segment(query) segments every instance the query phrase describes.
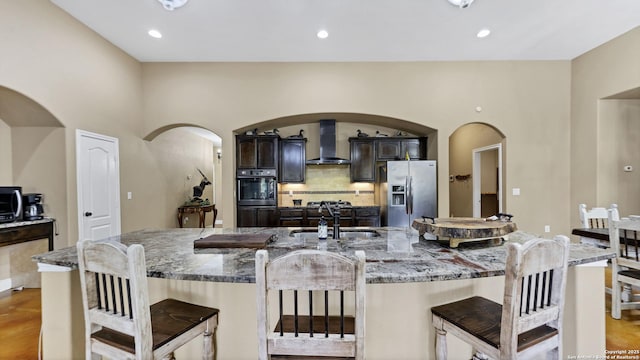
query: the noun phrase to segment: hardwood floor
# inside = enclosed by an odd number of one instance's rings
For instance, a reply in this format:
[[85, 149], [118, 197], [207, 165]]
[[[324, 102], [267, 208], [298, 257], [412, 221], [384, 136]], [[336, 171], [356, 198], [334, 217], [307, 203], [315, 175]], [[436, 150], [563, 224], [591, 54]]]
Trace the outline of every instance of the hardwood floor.
[[[21, 291], [6, 291], [0, 293], [0, 359], [38, 359], [39, 338], [41, 323], [41, 304], [40, 289], [25, 289]], [[621, 320], [613, 320], [610, 315], [610, 295], [606, 295], [606, 350], [635, 350], [640, 349], [640, 310], [623, 311]], [[606, 272], [606, 285], [610, 287], [610, 271]]]
[[38, 349], [41, 324], [41, 302], [40, 289], [25, 289], [21, 291], [10, 291], [0, 292], [0, 359], [38, 359]]

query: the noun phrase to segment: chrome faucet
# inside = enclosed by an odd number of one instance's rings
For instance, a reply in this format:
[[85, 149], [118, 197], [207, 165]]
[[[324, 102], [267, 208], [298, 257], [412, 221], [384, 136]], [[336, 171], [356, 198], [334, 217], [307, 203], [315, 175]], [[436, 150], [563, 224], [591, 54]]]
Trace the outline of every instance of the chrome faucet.
[[322, 213], [322, 208], [325, 207], [329, 213], [329, 214], [333, 219], [333, 234], [332, 238], [335, 239], [339, 239], [340, 214], [340, 210], [339, 208], [335, 209], [332, 209], [330, 205], [325, 201], [321, 201], [318, 212]]

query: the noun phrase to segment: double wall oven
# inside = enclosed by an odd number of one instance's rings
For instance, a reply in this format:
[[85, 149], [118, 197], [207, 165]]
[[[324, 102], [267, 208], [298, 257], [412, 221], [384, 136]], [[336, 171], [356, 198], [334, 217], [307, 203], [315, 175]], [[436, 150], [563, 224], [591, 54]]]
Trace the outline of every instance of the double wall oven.
[[239, 169], [237, 172], [237, 202], [238, 206], [277, 206], [277, 178], [275, 169]]

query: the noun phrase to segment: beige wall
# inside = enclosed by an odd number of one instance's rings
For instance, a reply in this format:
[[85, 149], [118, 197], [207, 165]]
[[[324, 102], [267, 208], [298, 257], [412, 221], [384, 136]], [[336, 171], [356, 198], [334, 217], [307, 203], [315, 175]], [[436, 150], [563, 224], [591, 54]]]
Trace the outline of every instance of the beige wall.
[[[621, 131], [629, 124], [629, 114], [637, 110], [624, 111], [628, 104], [620, 103], [609, 103], [610, 100], [600, 100], [620, 93], [640, 87], [640, 27], [639, 27], [573, 60], [571, 70], [571, 157], [570, 186], [571, 196], [569, 209], [573, 226], [579, 226], [578, 204], [585, 203], [589, 206], [609, 206], [613, 201], [624, 204], [620, 209], [621, 215], [640, 213], [640, 201], [637, 195], [637, 181], [632, 193], [616, 193], [616, 188], [621, 189], [628, 186], [628, 174], [623, 174], [619, 165], [612, 155], [611, 139], [600, 141], [609, 134]], [[633, 161], [638, 161], [637, 150], [631, 153]], [[631, 144], [635, 143], [637, 149], [637, 139], [631, 139]], [[614, 113], [621, 114], [620, 118], [615, 119]], [[623, 180], [619, 185], [616, 178]], [[608, 131], [612, 127], [617, 129]]]
[[12, 145], [11, 136], [11, 129], [0, 117], [0, 154], [6, 154], [0, 157], [0, 185], [8, 186], [13, 185], [12, 178], [12, 160], [11, 143]]
[[[570, 231], [568, 216], [570, 62], [543, 62], [365, 63], [149, 63], [143, 64], [144, 94], [144, 132], [149, 133], [164, 126], [186, 120], [211, 130], [223, 138], [223, 153], [233, 153], [233, 132], [259, 123], [262, 130], [275, 127], [265, 121], [298, 114], [337, 112], [380, 115], [417, 123], [437, 130], [437, 150], [439, 165], [439, 214], [449, 213], [449, 183], [448, 137], [461, 125], [471, 122], [484, 122], [498, 128], [505, 134], [509, 147], [506, 157], [506, 188], [519, 187], [523, 194], [516, 199], [506, 199], [509, 212], [517, 215], [519, 228], [541, 233], [545, 225], [551, 225], [552, 232], [566, 233]], [[234, 202], [230, 193], [224, 192], [222, 202], [225, 219], [233, 216]], [[224, 162], [222, 174], [233, 174], [233, 163]], [[223, 188], [233, 188], [233, 176], [223, 177]], [[548, 211], [551, 203], [559, 212]], [[480, 113], [475, 110], [477, 106], [484, 108]]]

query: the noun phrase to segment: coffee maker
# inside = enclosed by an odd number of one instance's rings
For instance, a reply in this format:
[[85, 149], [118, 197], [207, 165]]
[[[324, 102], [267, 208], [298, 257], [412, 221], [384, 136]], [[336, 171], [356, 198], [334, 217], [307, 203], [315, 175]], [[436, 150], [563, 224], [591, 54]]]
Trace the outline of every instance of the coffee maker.
[[23, 219], [27, 221], [38, 220], [43, 219], [43, 207], [41, 203], [42, 201], [42, 194], [36, 193], [28, 193], [23, 195], [23, 202], [24, 214]]

